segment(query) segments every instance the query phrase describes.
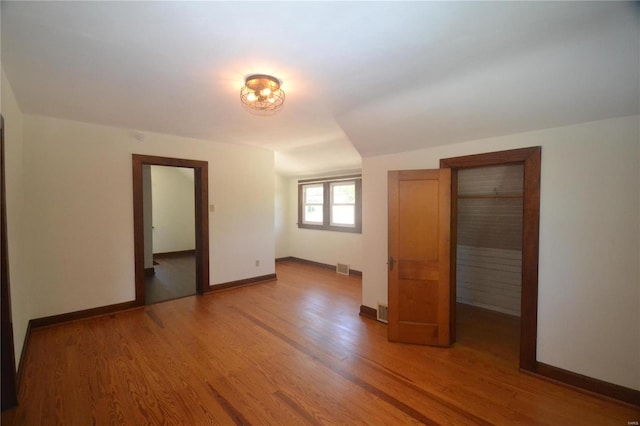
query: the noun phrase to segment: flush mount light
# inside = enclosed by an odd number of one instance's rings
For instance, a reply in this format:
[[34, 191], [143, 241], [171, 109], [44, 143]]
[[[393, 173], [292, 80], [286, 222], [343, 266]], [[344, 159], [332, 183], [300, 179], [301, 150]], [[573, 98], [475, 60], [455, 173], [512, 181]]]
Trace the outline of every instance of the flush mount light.
[[261, 74], [255, 74], [247, 77], [240, 93], [242, 105], [251, 112], [260, 115], [267, 115], [272, 114], [282, 109], [285, 98], [285, 93], [280, 87], [280, 81], [273, 76]]

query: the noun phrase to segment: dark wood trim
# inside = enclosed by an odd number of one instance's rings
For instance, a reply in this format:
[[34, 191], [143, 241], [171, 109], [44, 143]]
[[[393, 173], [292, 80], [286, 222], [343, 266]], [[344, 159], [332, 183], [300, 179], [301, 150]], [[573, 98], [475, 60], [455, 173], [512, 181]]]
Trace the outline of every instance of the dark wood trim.
[[359, 315], [369, 319], [372, 319], [377, 321], [377, 310], [368, 306], [364, 305], [361, 305], [360, 308]]
[[[452, 169], [451, 176], [451, 185], [452, 191], [451, 195], [450, 224], [450, 266], [449, 270], [451, 287], [450, 290], [449, 305], [450, 303], [449, 311], [450, 315], [449, 319], [450, 341], [452, 343], [456, 341], [457, 337], [457, 288], [456, 284], [457, 280], [457, 225], [458, 207], [457, 198], [458, 176], [458, 172]], [[453, 192], [453, 188], [456, 188], [456, 193]]]
[[530, 370], [536, 364], [537, 340], [538, 286], [539, 242], [540, 202], [541, 158], [541, 147], [530, 150], [524, 161], [523, 233], [522, 248], [522, 275], [521, 316], [525, 321], [521, 321], [521, 340], [520, 363], [521, 367]]
[[566, 387], [606, 400], [611, 400], [635, 407], [640, 407], [640, 391], [617, 385], [586, 376], [542, 363], [537, 362], [536, 371], [532, 372], [525, 370], [523, 372], [560, 385]]
[[354, 270], [350, 268], [349, 273], [349, 275], [357, 277], [362, 277], [363, 275], [361, 271], [355, 270]]
[[210, 279], [209, 231], [209, 204], [208, 197], [209, 193], [208, 184], [208, 162], [192, 162], [200, 165], [194, 169], [195, 191], [195, 212], [196, 252], [195, 256], [196, 266], [196, 289], [198, 294], [202, 294], [209, 289]]
[[208, 292], [215, 292], [240, 287], [262, 283], [276, 281], [278, 276], [275, 273], [266, 275], [249, 278], [230, 282], [213, 285], [210, 286]]
[[[336, 269], [336, 265], [327, 264], [319, 262], [304, 259], [290, 256], [291, 257], [285, 258], [289, 261], [293, 261], [314, 266], [335, 271]], [[351, 269], [350, 267], [350, 271], [349, 275], [358, 277], [362, 277], [362, 272], [357, 270]]]
[[196, 251], [195, 249], [191, 249], [193, 250], [188, 250], [176, 251], [160, 253], [154, 253], [153, 255], [154, 259], [157, 258], [169, 258], [180, 257], [190, 255], [195, 255]]
[[137, 305], [142, 306], [145, 304], [145, 288], [144, 284], [145, 280], [144, 267], [144, 211], [143, 206], [144, 202], [143, 189], [142, 166], [142, 159], [137, 158], [134, 153], [132, 165], [133, 189], [133, 204], [134, 226], [134, 263], [135, 285], [135, 301]]
[[23, 380], [24, 369], [26, 357], [29, 348], [31, 336], [32, 325], [32, 321], [30, 320], [27, 325], [27, 329], [26, 331], [20, 358], [17, 371], [17, 388], [19, 392], [19, 390]]
[[294, 258], [290, 256], [285, 257], [277, 258], [275, 260], [276, 263], [291, 261], [295, 259]]
[[131, 309], [140, 307], [136, 301], [130, 301], [93, 308], [45, 317], [33, 319], [30, 322], [31, 329], [34, 329], [80, 320], [111, 314]]
[[[520, 345], [520, 369], [534, 372], [536, 368], [537, 332], [538, 276], [539, 241], [540, 184], [541, 162], [541, 147], [526, 148], [444, 159], [440, 160], [440, 168], [452, 168], [452, 182], [457, 182], [457, 173], [459, 169], [519, 163], [524, 165], [524, 179], [522, 265], [521, 326]], [[457, 183], [452, 189], [452, 200], [457, 199]], [[455, 259], [456, 247], [455, 241], [452, 237], [452, 254]], [[455, 281], [452, 281], [452, 291], [455, 291]], [[455, 229], [455, 223], [452, 217], [452, 224]]]
[[1, 387], [0, 391], [2, 412], [18, 405], [14, 339], [11, 301], [7, 228], [6, 193], [4, 123], [4, 118], [0, 114], [0, 206], [0, 268], [1, 328], [0, 346], [1, 356], [1, 371], [0, 375]]
[[507, 164], [522, 163], [526, 161], [532, 156], [535, 156], [541, 153], [541, 146], [531, 147], [479, 154], [441, 159], [440, 164], [440, 168], [450, 168], [454, 169], [482, 167]]
[[291, 260], [296, 262], [305, 264], [325, 269], [333, 270], [334, 271], [335, 271], [337, 266], [324, 263], [308, 260], [296, 257], [291, 257]]
[[143, 191], [142, 178], [142, 165], [155, 165], [190, 168], [194, 169], [195, 215], [195, 236], [196, 246], [195, 250], [196, 270], [196, 294], [203, 294], [210, 289], [209, 282], [210, 278], [209, 263], [208, 182], [208, 162], [204, 161], [132, 154], [134, 221], [135, 304], [142, 307], [145, 303], [144, 239]]

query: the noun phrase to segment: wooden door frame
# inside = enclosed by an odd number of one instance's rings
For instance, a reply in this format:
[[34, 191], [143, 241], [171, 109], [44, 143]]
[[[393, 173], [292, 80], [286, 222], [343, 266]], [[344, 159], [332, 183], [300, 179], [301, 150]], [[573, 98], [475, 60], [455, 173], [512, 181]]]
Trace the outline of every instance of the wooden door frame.
[[540, 194], [541, 146], [443, 159], [440, 160], [440, 168], [452, 168], [451, 252], [452, 256], [451, 277], [451, 295], [453, 331], [455, 328], [456, 278], [455, 274], [456, 262], [457, 216], [457, 177], [459, 169], [511, 164], [524, 164], [523, 227], [522, 244], [522, 282], [521, 305], [520, 358], [520, 369], [532, 372], [536, 372], [538, 283]]
[[132, 154], [133, 182], [134, 228], [135, 276], [135, 304], [139, 306], [145, 305], [144, 239], [143, 188], [142, 178], [143, 174], [143, 165], [151, 165], [190, 168], [194, 169], [195, 201], [195, 238], [196, 246], [195, 250], [196, 270], [196, 292], [201, 295], [210, 290], [209, 281], [209, 236], [208, 213], [208, 163], [204, 161]]
[[1, 204], [0, 211], [1, 233], [0, 253], [1, 309], [1, 376], [1, 411], [18, 406], [16, 369], [10, 291], [10, 280], [8, 256], [7, 220], [6, 203], [5, 149], [4, 138], [4, 117], [0, 115], [0, 194]]

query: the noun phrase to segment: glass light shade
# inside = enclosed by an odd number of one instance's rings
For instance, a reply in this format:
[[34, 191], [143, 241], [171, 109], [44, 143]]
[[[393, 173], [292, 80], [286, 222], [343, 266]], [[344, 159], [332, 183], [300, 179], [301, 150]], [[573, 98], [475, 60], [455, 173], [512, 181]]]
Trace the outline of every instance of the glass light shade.
[[260, 115], [269, 115], [282, 109], [285, 98], [285, 93], [280, 87], [280, 81], [274, 77], [267, 75], [258, 74], [247, 77], [245, 81], [245, 85], [241, 88], [240, 96], [242, 105], [252, 113]]

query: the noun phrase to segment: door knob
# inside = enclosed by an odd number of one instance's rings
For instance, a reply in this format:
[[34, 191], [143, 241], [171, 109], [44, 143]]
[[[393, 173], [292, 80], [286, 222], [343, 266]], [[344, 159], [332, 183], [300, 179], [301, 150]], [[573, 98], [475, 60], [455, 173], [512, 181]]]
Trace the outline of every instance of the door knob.
[[392, 271], [395, 263], [395, 259], [392, 257], [394, 256], [390, 256], [388, 262], [389, 267], [390, 271]]

